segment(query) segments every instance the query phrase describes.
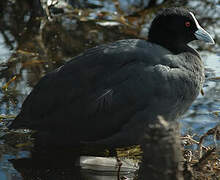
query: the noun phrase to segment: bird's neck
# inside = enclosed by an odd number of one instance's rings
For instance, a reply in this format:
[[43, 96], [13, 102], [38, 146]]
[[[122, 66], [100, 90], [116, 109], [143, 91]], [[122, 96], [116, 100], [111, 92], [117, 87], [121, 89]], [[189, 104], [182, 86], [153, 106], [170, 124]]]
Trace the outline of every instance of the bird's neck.
[[177, 40], [179, 39], [175, 39], [175, 41], [171, 41], [170, 38], [163, 39], [163, 42], [160, 38], [152, 39], [149, 36], [149, 42], [157, 44], [167, 49], [173, 53], [174, 54], [178, 54], [186, 52], [192, 53], [193, 54], [200, 58], [200, 57], [197, 51], [191, 47], [189, 46], [185, 43], [185, 44], [180, 42], [180, 41]]

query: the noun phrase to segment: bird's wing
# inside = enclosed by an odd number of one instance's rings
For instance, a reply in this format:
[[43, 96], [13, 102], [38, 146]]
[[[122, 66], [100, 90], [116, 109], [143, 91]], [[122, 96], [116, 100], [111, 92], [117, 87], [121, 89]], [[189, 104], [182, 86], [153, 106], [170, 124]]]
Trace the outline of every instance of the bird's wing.
[[[145, 56], [143, 52], [144, 45], [149, 44], [144, 41], [136, 40], [123, 40], [113, 43], [100, 46], [90, 49], [76, 57], [75, 58], [59, 68], [43, 77], [38, 83], [33, 90], [25, 100], [22, 106], [21, 111], [11, 126], [15, 128], [21, 126], [27, 126], [31, 128], [36, 124], [42, 124], [46, 125], [47, 122], [41, 122], [44, 118], [50, 116], [53, 112], [65, 112], [61, 110], [71, 105], [76, 111], [76, 115], [80, 117], [79, 113], [84, 109], [90, 113], [94, 111], [98, 112], [108, 108], [111, 102], [112, 96], [114, 92], [113, 87], [114, 87], [130, 78], [132, 75], [132, 66], [142, 59], [141, 54]], [[81, 111], [79, 111], [80, 107]]]

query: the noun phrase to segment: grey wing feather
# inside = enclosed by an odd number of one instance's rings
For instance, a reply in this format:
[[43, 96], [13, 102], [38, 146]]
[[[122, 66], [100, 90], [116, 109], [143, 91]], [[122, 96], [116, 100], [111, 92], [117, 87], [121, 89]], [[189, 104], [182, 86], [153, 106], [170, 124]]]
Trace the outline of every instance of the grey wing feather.
[[108, 89], [103, 91], [105, 92], [96, 99], [97, 111], [102, 111], [100, 110], [109, 111], [111, 110], [112, 101], [113, 91], [112, 89]]

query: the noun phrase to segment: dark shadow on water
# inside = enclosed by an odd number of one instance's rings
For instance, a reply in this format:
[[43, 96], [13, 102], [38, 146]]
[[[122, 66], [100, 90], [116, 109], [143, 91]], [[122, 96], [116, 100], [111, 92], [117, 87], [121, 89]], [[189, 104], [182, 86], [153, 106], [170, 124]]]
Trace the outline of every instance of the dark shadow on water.
[[80, 167], [75, 165], [78, 160], [79, 160], [79, 156], [75, 154], [76, 155], [66, 153], [62, 153], [62, 155], [58, 153], [54, 153], [50, 152], [51, 153], [45, 154], [32, 153], [31, 158], [13, 159], [9, 160], [13, 165], [16, 170], [20, 173], [24, 180], [25, 179], [32, 179], [53, 180], [57, 179], [62, 180], [68, 180], [73, 179], [78, 180], [82, 179], [80, 172]]

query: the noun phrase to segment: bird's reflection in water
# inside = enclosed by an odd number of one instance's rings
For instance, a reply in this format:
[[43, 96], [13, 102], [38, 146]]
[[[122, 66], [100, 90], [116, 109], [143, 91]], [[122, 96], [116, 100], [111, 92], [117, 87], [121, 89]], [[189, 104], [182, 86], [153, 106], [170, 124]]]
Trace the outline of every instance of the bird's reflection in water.
[[[36, 152], [32, 152], [30, 158], [13, 159], [9, 160], [13, 165], [16, 170], [20, 173], [24, 180], [118, 180], [118, 169], [116, 166], [116, 158], [106, 158], [87, 156], [83, 156], [82, 155], [80, 159], [79, 153], [74, 152], [62, 151], [57, 152], [51, 151], [53, 152], [46, 152], [42, 153]], [[131, 167], [123, 167], [120, 173], [120, 179], [132, 180], [134, 177], [134, 172], [138, 169], [129, 165]], [[123, 166], [127, 163], [125, 162]]]
[[44, 180], [79, 180], [83, 179], [80, 173], [80, 167], [75, 165], [77, 160], [79, 159], [79, 155], [78, 155], [74, 153], [66, 152], [67, 153], [61, 152], [54, 152], [46, 153], [32, 152], [30, 158], [15, 159], [11, 159], [10, 161], [13, 165], [16, 170], [20, 173], [24, 180], [37, 180], [35, 179]]

